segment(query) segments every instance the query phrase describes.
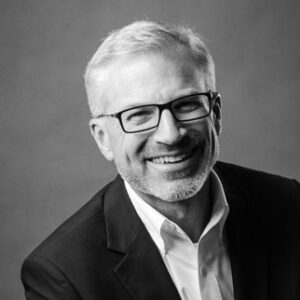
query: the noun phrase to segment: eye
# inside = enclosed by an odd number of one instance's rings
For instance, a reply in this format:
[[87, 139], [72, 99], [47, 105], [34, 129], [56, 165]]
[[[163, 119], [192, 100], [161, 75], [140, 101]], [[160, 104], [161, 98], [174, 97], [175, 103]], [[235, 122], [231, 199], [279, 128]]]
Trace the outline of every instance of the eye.
[[154, 115], [154, 108], [152, 107], [142, 107], [140, 108], [135, 108], [127, 111], [123, 113], [123, 121], [127, 122], [128, 123], [141, 124], [146, 122], [150, 120]]
[[202, 109], [205, 105], [203, 100], [200, 96], [196, 95], [195, 96], [191, 96], [183, 98], [178, 100], [178, 102], [174, 103], [173, 109], [178, 113], [187, 113], [192, 112], [196, 110]]
[[195, 102], [182, 102], [184, 103], [180, 103], [173, 108], [178, 112], [182, 113], [187, 112], [189, 112], [199, 109], [200, 105], [199, 103]]

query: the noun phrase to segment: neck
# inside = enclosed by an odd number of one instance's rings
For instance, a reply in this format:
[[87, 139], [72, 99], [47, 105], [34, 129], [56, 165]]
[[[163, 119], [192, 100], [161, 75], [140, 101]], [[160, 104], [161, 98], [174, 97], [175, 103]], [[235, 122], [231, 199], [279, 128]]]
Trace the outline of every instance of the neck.
[[174, 202], [168, 202], [155, 198], [147, 199], [143, 198], [150, 205], [166, 217], [181, 227], [193, 242], [197, 242], [205, 228], [211, 216], [212, 205], [210, 199], [210, 186], [208, 178], [205, 183], [199, 192], [194, 196], [188, 199], [183, 200]]

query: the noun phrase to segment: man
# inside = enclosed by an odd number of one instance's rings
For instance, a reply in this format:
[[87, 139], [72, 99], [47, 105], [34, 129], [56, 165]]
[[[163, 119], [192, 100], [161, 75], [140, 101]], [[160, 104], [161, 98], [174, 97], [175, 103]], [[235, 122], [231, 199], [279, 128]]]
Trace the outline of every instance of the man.
[[27, 299], [186, 299], [219, 300], [300, 299], [300, 220], [299, 184], [295, 181], [217, 161], [219, 153], [218, 137], [221, 132], [221, 99], [215, 87], [214, 62], [202, 40], [192, 31], [186, 27], [143, 21], [134, 23], [112, 33], [105, 39], [88, 64], [85, 77], [87, 94], [92, 117], [90, 124], [92, 134], [101, 152], [109, 161], [113, 161], [120, 175], [60, 227], [27, 258], [22, 269], [22, 278]]

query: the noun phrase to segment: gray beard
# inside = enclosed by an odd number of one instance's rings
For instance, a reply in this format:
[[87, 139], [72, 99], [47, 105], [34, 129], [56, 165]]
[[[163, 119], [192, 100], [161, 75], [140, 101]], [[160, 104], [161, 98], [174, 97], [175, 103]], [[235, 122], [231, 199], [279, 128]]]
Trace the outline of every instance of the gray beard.
[[122, 170], [117, 166], [118, 171], [122, 178], [127, 181], [134, 190], [149, 197], [154, 197], [166, 202], [173, 202], [185, 200], [194, 196], [200, 191], [208, 177], [211, 170], [217, 160], [219, 156], [219, 143], [216, 135], [212, 140], [212, 144], [209, 149], [209, 158], [205, 161], [203, 163], [196, 174], [192, 177], [182, 178], [179, 184], [176, 180], [176, 184], [165, 185], [161, 185], [156, 182], [146, 182], [139, 176], [134, 176], [126, 172], [126, 170]]

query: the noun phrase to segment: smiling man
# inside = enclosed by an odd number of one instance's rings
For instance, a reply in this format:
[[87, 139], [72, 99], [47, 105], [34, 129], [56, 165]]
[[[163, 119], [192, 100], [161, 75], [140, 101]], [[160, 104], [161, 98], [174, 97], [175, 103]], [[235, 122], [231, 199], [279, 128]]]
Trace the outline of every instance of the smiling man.
[[141, 20], [111, 33], [102, 43], [87, 66], [85, 77], [86, 88], [91, 115], [90, 126], [91, 132], [102, 154], [116, 165], [119, 176], [60, 227], [29, 256], [23, 265], [22, 276], [27, 299], [150, 299], [221, 300], [300, 299], [300, 267], [299, 263], [300, 241], [299, 184], [295, 181], [217, 161], [219, 154], [218, 136], [221, 132], [221, 98], [216, 89], [213, 60], [201, 38], [190, 28]]

